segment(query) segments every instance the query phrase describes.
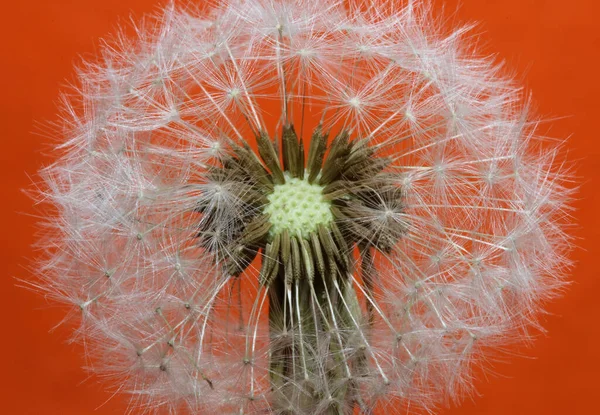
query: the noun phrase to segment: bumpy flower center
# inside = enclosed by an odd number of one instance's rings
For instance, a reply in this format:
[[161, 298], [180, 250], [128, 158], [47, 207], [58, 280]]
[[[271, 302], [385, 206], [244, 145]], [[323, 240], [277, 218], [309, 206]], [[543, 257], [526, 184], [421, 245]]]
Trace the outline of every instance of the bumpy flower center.
[[270, 216], [269, 221], [272, 225], [269, 232], [271, 239], [275, 235], [287, 230], [290, 236], [308, 238], [311, 233], [317, 231], [319, 225], [327, 225], [334, 219], [331, 210], [331, 202], [325, 199], [323, 195], [323, 186], [315, 183], [311, 183], [307, 180], [293, 177], [286, 173], [284, 184], [274, 186], [273, 192], [266, 197], [269, 201], [263, 212]]

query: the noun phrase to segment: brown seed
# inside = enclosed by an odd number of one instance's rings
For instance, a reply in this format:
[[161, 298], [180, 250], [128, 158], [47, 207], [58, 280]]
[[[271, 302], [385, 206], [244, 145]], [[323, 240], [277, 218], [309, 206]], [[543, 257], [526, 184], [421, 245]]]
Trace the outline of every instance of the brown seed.
[[309, 149], [309, 153], [307, 165], [307, 170], [309, 175], [308, 180], [312, 184], [317, 177], [321, 169], [325, 152], [327, 147], [327, 136], [323, 134], [321, 124], [315, 130], [312, 135]]
[[257, 137], [257, 145], [259, 153], [261, 157], [272, 174], [274, 183], [279, 184], [285, 183], [285, 179], [280, 165], [278, 156], [268, 135], [266, 132], [261, 132]]

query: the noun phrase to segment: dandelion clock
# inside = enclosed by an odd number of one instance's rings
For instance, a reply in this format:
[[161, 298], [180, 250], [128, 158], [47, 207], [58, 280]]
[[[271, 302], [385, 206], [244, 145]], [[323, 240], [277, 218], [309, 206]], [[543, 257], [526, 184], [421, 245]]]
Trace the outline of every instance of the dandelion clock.
[[138, 28], [135, 38], [124, 37], [102, 50], [100, 59], [82, 66], [76, 92], [64, 100], [64, 127], [54, 163], [41, 171], [44, 183], [38, 197], [48, 206], [43, 257], [36, 286], [52, 299], [70, 306], [69, 318], [77, 323], [76, 338], [84, 343], [94, 370], [113, 388], [130, 396], [132, 407], [143, 413], [202, 414], [369, 414], [385, 408], [390, 413], [430, 410], [471, 390], [472, 365], [509, 343], [526, 337], [546, 301], [563, 285], [570, 239], [565, 233], [571, 192], [557, 146], [536, 132], [536, 120], [528, 114], [528, 99], [491, 59], [479, 56], [465, 27], [447, 32], [425, 2], [344, 2], [333, 0], [230, 0], [194, 6], [168, 6], [157, 18]]

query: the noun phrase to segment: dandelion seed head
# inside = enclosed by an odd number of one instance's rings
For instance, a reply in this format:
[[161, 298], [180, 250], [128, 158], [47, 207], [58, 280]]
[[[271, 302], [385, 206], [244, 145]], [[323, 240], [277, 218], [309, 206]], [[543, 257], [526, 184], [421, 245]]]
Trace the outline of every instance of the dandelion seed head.
[[135, 40], [124, 37], [103, 51], [103, 60], [84, 65], [77, 93], [65, 98], [65, 128], [57, 161], [40, 172], [46, 184], [38, 199], [51, 204], [38, 285], [52, 298], [71, 306], [94, 371], [132, 397], [132, 406], [150, 413], [324, 414], [367, 413], [376, 407], [436, 409], [439, 403], [459, 398], [472, 389], [471, 365], [487, 359], [487, 349], [496, 350], [528, 333], [545, 301], [557, 295], [567, 273], [569, 202], [572, 191], [558, 145], [543, 138], [520, 88], [503, 74], [500, 65], [477, 54], [467, 29], [444, 30], [423, 2], [410, 1], [403, 6], [381, 1], [366, 8], [354, 1], [316, 0], [231, 0], [192, 8], [169, 7], [149, 25], [138, 28]]

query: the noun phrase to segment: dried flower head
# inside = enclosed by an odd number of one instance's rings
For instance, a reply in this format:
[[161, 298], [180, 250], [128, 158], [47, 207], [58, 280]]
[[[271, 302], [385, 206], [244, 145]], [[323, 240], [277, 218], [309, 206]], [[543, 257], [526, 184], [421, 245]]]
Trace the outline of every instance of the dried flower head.
[[458, 397], [470, 384], [470, 367], [484, 347], [502, 346], [535, 322], [542, 301], [555, 294], [564, 274], [569, 240], [564, 231], [569, 194], [563, 167], [554, 162], [558, 148], [537, 136], [520, 91], [489, 59], [478, 57], [464, 38], [465, 28], [444, 34], [424, 4], [409, 1], [403, 8], [384, 1], [363, 5], [333, 0], [230, 0], [197, 10], [169, 7], [159, 19], [138, 30], [139, 38], [105, 48], [102, 63], [88, 63], [82, 71], [78, 98], [65, 101], [67, 127], [58, 161], [42, 171], [47, 186], [41, 196], [54, 204], [40, 286], [56, 299], [70, 305], [82, 326], [76, 332], [85, 342], [97, 372], [110, 378], [144, 410], [196, 413], [348, 414], [390, 404], [432, 408], [442, 399]]

